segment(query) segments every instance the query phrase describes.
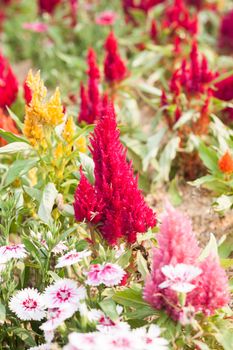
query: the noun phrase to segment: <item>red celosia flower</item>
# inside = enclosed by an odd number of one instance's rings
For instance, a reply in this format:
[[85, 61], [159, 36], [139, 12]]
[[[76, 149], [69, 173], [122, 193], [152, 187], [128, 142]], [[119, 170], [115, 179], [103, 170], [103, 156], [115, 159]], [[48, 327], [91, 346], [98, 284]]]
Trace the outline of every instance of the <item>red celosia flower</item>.
[[69, 0], [70, 5], [70, 9], [71, 25], [73, 27], [75, 27], [77, 23], [77, 19], [78, 7], [78, 0]]
[[115, 23], [117, 16], [118, 15], [114, 12], [112, 11], [104, 11], [97, 15], [96, 20], [95, 19], [96, 24], [104, 26], [113, 25]]
[[188, 293], [186, 301], [186, 306], [193, 306], [196, 312], [201, 311], [207, 314], [211, 314], [217, 309], [227, 304], [229, 299], [227, 282], [227, 278], [224, 271], [220, 266], [216, 258], [209, 257], [200, 264], [198, 260], [200, 251], [195, 235], [192, 230], [191, 221], [185, 215], [168, 205], [166, 214], [163, 218], [158, 238], [158, 247], [154, 251], [151, 276], [147, 279], [144, 290], [144, 296], [145, 300], [158, 309], [164, 308], [176, 321], [181, 316], [182, 312], [176, 292], [169, 288], [161, 289], [159, 286], [164, 282], [165, 278], [161, 270], [163, 266], [168, 265], [186, 264], [196, 266], [202, 269], [202, 274], [193, 281], [196, 287], [192, 292]]
[[208, 63], [205, 56], [199, 54], [197, 44], [194, 40], [190, 54], [190, 58], [189, 63], [187, 60], [183, 60], [181, 67], [174, 72], [170, 83], [170, 89], [172, 93], [177, 97], [180, 93], [181, 88], [185, 93], [189, 94], [193, 94], [206, 92], [210, 89], [209, 84], [217, 75], [210, 71], [208, 67]]
[[146, 13], [152, 8], [162, 2], [164, 2], [164, 0], [142, 0], [138, 1], [132, 0], [122, 0], [124, 10], [127, 15], [129, 15], [130, 10], [133, 9], [141, 10], [145, 12]]
[[16, 99], [18, 91], [18, 83], [16, 78], [6, 58], [4, 57], [0, 54], [0, 108], [4, 108], [7, 106], [11, 106]]
[[[95, 128], [94, 133], [91, 138], [91, 151], [95, 166], [95, 183], [89, 198], [85, 199], [86, 203], [90, 203], [90, 211], [93, 211], [93, 203], [96, 203], [96, 197], [103, 205], [100, 215], [99, 230], [105, 240], [110, 244], [117, 244], [119, 239], [124, 238], [131, 243], [135, 242], [137, 233], [141, 233], [146, 232], [148, 228], [154, 226], [156, 222], [154, 214], [151, 209], [147, 206], [142, 195], [137, 186], [137, 180], [134, 176], [132, 166], [126, 159], [126, 152], [119, 140], [119, 131], [117, 127], [113, 106], [109, 105], [108, 109], [105, 107], [105, 115], [99, 119]], [[76, 217], [79, 221], [84, 218], [84, 215], [81, 207], [80, 209], [81, 215], [77, 210], [77, 202], [81, 202], [81, 200], [87, 193], [82, 180], [82, 186], [78, 186], [74, 205], [76, 208]], [[85, 218], [90, 221], [87, 213]], [[89, 191], [90, 185], [87, 186]], [[96, 193], [94, 197], [93, 193]]]
[[233, 158], [229, 152], [228, 150], [219, 160], [218, 163], [219, 169], [224, 173], [228, 174], [232, 174], [233, 172]]
[[150, 35], [151, 39], [155, 42], [157, 41], [157, 25], [155, 20], [152, 20], [151, 25], [150, 31]]
[[88, 221], [96, 224], [100, 221], [102, 208], [101, 201], [96, 190], [93, 185], [89, 183], [82, 171], [81, 172], [81, 176], [79, 185], [76, 190], [75, 195], [75, 200], [74, 204], [75, 216], [76, 220], [80, 222], [86, 219]]
[[106, 80], [110, 82], [115, 82], [123, 80], [126, 77], [127, 73], [127, 69], [124, 62], [121, 58], [118, 52], [118, 45], [117, 40], [113, 32], [110, 32], [110, 33], [105, 43], [106, 55], [104, 63], [104, 71]]
[[232, 10], [226, 14], [225, 15], [222, 19], [220, 27], [219, 38], [219, 43], [220, 47], [228, 50], [231, 51], [233, 50], [233, 25], [232, 27], [233, 19], [233, 10]]
[[47, 13], [52, 14], [57, 6], [58, 5], [60, 4], [62, 0], [38, 0], [38, 5], [41, 13], [42, 12], [49, 12]]
[[[215, 88], [213, 91], [213, 96], [217, 98], [224, 101], [228, 101], [233, 100], [233, 75], [232, 75], [228, 77], [215, 84]], [[233, 108], [229, 107], [228, 107], [223, 110], [223, 111], [226, 117], [232, 120], [233, 120]]]
[[[8, 116], [4, 114], [3, 110], [0, 107], [0, 128], [6, 131], [9, 131], [13, 133], [14, 134], [19, 134], [18, 129], [17, 129], [15, 124], [13, 120]], [[5, 140], [2, 138], [0, 138], [0, 146], [3, 146], [7, 144], [6, 140]]]
[[191, 17], [189, 9], [185, 5], [183, 0], [174, 0], [174, 3], [169, 6], [167, 6], [165, 12], [165, 16], [164, 27], [167, 27], [175, 32], [180, 28], [184, 29], [192, 35], [196, 34], [198, 29], [198, 23], [197, 16]]
[[87, 73], [89, 78], [88, 79], [88, 87], [86, 91], [85, 87], [81, 84], [80, 90], [80, 96], [81, 102], [80, 111], [78, 119], [79, 123], [83, 121], [89, 124], [93, 123], [99, 118], [100, 114], [100, 101], [99, 90], [98, 86], [100, 75], [98, 67], [96, 63], [96, 56], [94, 51], [91, 47], [88, 52], [88, 58], [87, 56], [88, 65], [88, 69]]
[[25, 100], [27, 105], [29, 105], [31, 101], [32, 97], [32, 92], [25, 79], [23, 86], [24, 92], [24, 98]]

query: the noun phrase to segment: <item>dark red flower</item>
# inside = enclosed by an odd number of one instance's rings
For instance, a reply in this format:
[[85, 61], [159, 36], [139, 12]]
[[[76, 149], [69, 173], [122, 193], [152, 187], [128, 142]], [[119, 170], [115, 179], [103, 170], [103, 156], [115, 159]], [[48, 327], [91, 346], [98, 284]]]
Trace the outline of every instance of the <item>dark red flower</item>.
[[47, 13], [52, 14], [57, 6], [58, 5], [60, 4], [62, 0], [38, 0], [38, 5], [41, 13], [42, 12], [49, 12]]
[[233, 19], [233, 10], [232, 10], [227, 13], [223, 17], [221, 21], [220, 27], [219, 38], [219, 46], [229, 51], [233, 51], [233, 25], [232, 27]]
[[81, 83], [80, 92], [80, 96], [81, 102], [80, 111], [78, 119], [79, 123], [83, 121], [89, 124], [93, 123], [99, 118], [100, 114], [101, 103], [100, 101], [99, 90], [98, 86], [100, 75], [98, 67], [96, 61], [96, 55], [93, 49], [91, 47], [88, 52], [87, 62], [88, 64], [88, 68], [87, 72], [88, 76], [88, 86], [87, 90]]
[[157, 39], [157, 25], [155, 20], [152, 20], [151, 25], [150, 32], [150, 36], [152, 40], [156, 43]]
[[17, 97], [18, 89], [18, 82], [7, 59], [2, 55], [0, 53], [0, 108], [5, 108], [6, 106], [10, 106], [13, 104]]
[[105, 43], [106, 54], [104, 64], [104, 71], [106, 80], [110, 82], [117, 82], [122, 80], [126, 77], [127, 73], [127, 69], [125, 64], [123, 60], [121, 58], [118, 52], [118, 43], [116, 38], [113, 32], [110, 32], [110, 33]]
[[[135, 242], [137, 233], [143, 233], [147, 231], [149, 227], [153, 227], [156, 222], [155, 215], [145, 202], [141, 192], [138, 188], [137, 182], [137, 178], [134, 177], [131, 163], [128, 163], [126, 159], [126, 151], [120, 142], [113, 105], [109, 104], [108, 108], [105, 108], [105, 115], [98, 120], [93, 134], [91, 138], [91, 151], [95, 166], [94, 175], [95, 173], [95, 186], [90, 188], [90, 184], [87, 184], [87, 190], [86, 190], [84, 181], [77, 187], [75, 200], [76, 216], [80, 221], [85, 218], [89, 221], [89, 212], [93, 210], [97, 197], [99, 202], [103, 203], [102, 210], [100, 214], [99, 230], [105, 240], [112, 245], [117, 244], [119, 239], [123, 238], [132, 243]], [[83, 210], [80, 206], [80, 216], [77, 212], [77, 205], [76, 203], [78, 198], [83, 198], [86, 196], [85, 202], [90, 204], [90, 209], [83, 204]], [[86, 195], [89, 190], [90, 196]]]
[[[229, 101], [233, 100], [233, 75], [230, 76], [222, 80], [215, 84], [215, 88], [213, 92], [214, 97], [224, 101]], [[226, 121], [230, 119], [231, 120], [233, 120], [233, 108], [229, 107], [228, 107], [224, 109], [223, 112], [224, 117], [226, 117]]]

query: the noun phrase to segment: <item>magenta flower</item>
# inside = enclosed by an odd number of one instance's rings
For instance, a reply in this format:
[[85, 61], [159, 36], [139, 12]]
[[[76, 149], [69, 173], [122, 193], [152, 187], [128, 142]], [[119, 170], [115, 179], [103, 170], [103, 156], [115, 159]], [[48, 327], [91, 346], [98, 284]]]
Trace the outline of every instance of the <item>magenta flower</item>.
[[49, 12], [47, 13], [51, 14], [55, 11], [56, 7], [60, 4], [62, 0], [38, 0], [38, 4], [40, 12]]
[[83, 174], [80, 183], [76, 191], [74, 205], [76, 220], [81, 221], [85, 219], [90, 222], [98, 223], [98, 228], [104, 239], [110, 244], [116, 245], [119, 239], [123, 238], [132, 243], [136, 240], [137, 233], [143, 233], [147, 231], [149, 227], [153, 227], [156, 222], [155, 215], [145, 202], [141, 192], [138, 188], [137, 180], [134, 176], [131, 163], [127, 163], [126, 152], [119, 140], [119, 130], [118, 130], [113, 106], [109, 103], [108, 108], [105, 105], [105, 115], [98, 121], [91, 139], [91, 151], [95, 166], [95, 184], [91, 185], [87, 180]]
[[118, 82], [126, 78], [127, 73], [127, 69], [125, 64], [118, 52], [118, 43], [116, 38], [113, 32], [110, 32], [110, 33], [106, 40], [105, 45], [106, 54], [104, 63], [104, 67], [105, 79], [109, 82]]
[[[158, 247], [154, 250], [152, 267], [152, 271], [146, 282], [144, 290], [144, 299], [157, 309], [164, 309], [176, 320], [180, 319], [183, 314], [183, 309], [179, 303], [177, 289], [167, 287], [176, 285], [182, 282], [191, 282], [192, 288], [186, 289], [187, 293], [186, 303], [183, 307], [190, 307], [194, 308], [195, 312], [202, 312], [209, 315], [214, 313], [217, 309], [222, 307], [228, 303], [229, 297], [227, 278], [224, 270], [221, 268], [217, 258], [209, 257], [200, 263], [198, 260], [200, 252], [196, 238], [193, 232], [190, 220], [180, 212], [168, 205], [166, 213], [163, 218], [158, 239]], [[193, 273], [187, 275], [183, 268], [177, 281], [177, 266], [189, 266], [193, 266]], [[174, 266], [174, 271], [170, 271], [164, 270], [167, 265]], [[170, 281], [168, 281], [166, 272], [169, 272]]]
[[219, 46], [231, 52], [233, 51], [233, 28], [232, 24], [233, 20], [233, 10], [230, 11], [224, 15], [221, 21], [219, 33]]
[[18, 82], [16, 76], [15, 76], [9, 63], [5, 57], [0, 53], [0, 108], [10, 107], [15, 101], [17, 97], [18, 91]]
[[96, 24], [103, 26], [109, 26], [114, 24], [117, 18], [117, 14], [115, 12], [111, 11], [105, 11], [100, 13], [99, 13], [95, 20]]

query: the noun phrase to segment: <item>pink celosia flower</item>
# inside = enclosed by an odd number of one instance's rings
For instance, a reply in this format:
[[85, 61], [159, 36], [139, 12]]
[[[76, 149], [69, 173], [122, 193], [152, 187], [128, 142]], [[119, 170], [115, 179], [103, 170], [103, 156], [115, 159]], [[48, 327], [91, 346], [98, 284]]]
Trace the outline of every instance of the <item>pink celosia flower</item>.
[[174, 266], [172, 265], [166, 265], [161, 268], [162, 273], [166, 276], [166, 280], [159, 285], [159, 288], [163, 289], [165, 288], [169, 288], [177, 292], [182, 293], [188, 293], [192, 291], [196, 286], [195, 285], [191, 283], [194, 279], [202, 273], [201, 269], [192, 265], [182, 264], [178, 264]]
[[81, 101], [80, 110], [78, 121], [81, 122], [83, 121], [90, 124], [99, 118], [100, 114], [100, 105], [101, 101], [100, 100], [98, 84], [99, 83], [100, 73], [96, 61], [96, 55], [94, 50], [91, 47], [88, 52], [87, 60], [88, 64], [88, 72], [87, 70], [88, 78], [88, 87], [87, 91], [81, 83], [80, 92], [80, 97]]
[[42, 12], [49, 12], [47, 13], [52, 14], [57, 6], [58, 5], [60, 4], [62, 0], [38, 0], [38, 5], [41, 13]]
[[[182, 309], [179, 304], [177, 293], [170, 288], [160, 289], [166, 279], [163, 272], [164, 265], [173, 265], [174, 267], [178, 264], [192, 265], [203, 271], [201, 274], [192, 280], [192, 284], [196, 287], [187, 295], [185, 307], [190, 306], [194, 307], [195, 311], [201, 311], [204, 313], [212, 313], [217, 309], [225, 305], [228, 301], [228, 292], [226, 275], [216, 259], [208, 258], [202, 263], [198, 261], [200, 250], [196, 239], [192, 229], [190, 220], [180, 212], [174, 209], [169, 205], [166, 213], [163, 218], [158, 239], [158, 247], [154, 251], [151, 276], [147, 280], [144, 290], [144, 298], [157, 309], [164, 308], [175, 319], [179, 319], [182, 314]], [[187, 249], [187, 242], [189, 243]]]
[[57, 281], [54, 284], [47, 287], [43, 295], [45, 305], [50, 308], [60, 308], [68, 305], [72, 305], [77, 306], [80, 301], [85, 299], [86, 295], [86, 293], [85, 288], [81, 286], [79, 288], [74, 280], [68, 279], [61, 279]]
[[75, 251], [77, 250], [72, 250], [63, 256], [58, 259], [58, 264], [54, 267], [57, 268], [61, 268], [65, 266], [70, 266], [79, 262], [85, 258], [91, 255], [91, 252], [86, 250], [79, 252]]
[[225, 14], [222, 19], [221, 22], [219, 36], [219, 43], [220, 47], [225, 49], [229, 51], [233, 51], [233, 29], [232, 25], [233, 19], [233, 8], [232, 10]]
[[14, 74], [10, 65], [7, 60], [4, 56], [0, 54], [0, 108], [5, 108], [6, 106], [10, 107], [15, 101], [18, 93], [18, 82]]
[[[86, 186], [84, 182], [85, 176], [76, 191], [74, 207], [77, 221], [82, 221], [85, 217], [88, 222], [93, 222], [93, 219], [90, 220], [90, 214], [94, 212], [95, 224], [99, 223], [98, 229], [104, 238], [111, 244], [117, 244], [118, 240], [123, 237], [129, 242], [135, 242], [137, 234], [146, 232], [149, 227], [153, 227], [156, 222], [155, 215], [145, 202], [141, 192], [138, 188], [137, 182], [137, 178], [134, 177], [131, 163], [128, 163], [126, 159], [126, 152], [120, 142], [113, 105], [109, 104], [105, 111], [106, 115], [99, 120], [90, 141], [92, 146], [91, 151], [95, 165], [95, 184], [91, 186], [86, 179]], [[82, 201], [85, 196], [85, 202]]]
[[36, 289], [32, 288], [27, 288], [17, 292], [15, 296], [12, 297], [9, 303], [9, 307], [11, 311], [15, 313], [21, 320], [35, 320], [39, 321], [44, 318], [46, 314], [44, 308], [45, 310], [43, 299], [41, 295]]
[[110, 82], [117, 82], [122, 80], [126, 77], [127, 73], [127, 69], [125, 64], [118, 52], [118, 43], [116, 38], [113, 32], [112, 33], [111, 31], [106, 40], [105, 45], [106, 54], [104, 62], [104, 67], [105, 79]]
[[87, 274], [87, 279], [86, 283], [93, 286], [97, 286], [101, 284], [103, 284], [109, 287], [111, 286], [118, 285], [121, 281], [125, 274], [125, 272], [119, 265], [111, 263], [106, 263], [101, 265], [97, 264], [91, 265], [90, 271]]
[[106, 11], [99, 13], [95, 20], [96, 24], [104, 26], [113, 25], [115, 22], [117, 18], [117, 14], [113, 11]]
[[23, 23], [22, 27], [25, 29], [35, 32], [40, 33], [47, 32], [48, 28], [48, 25], [42, 22], [33, 22], [29, 23]]
[[13, 259], [24, 259], [27, 255], [24, 244], [11, 244], [13, 245], [1, 246], [0, 247], [0, 263], [5, 263], [10, 260]]
[[67, 319], [68, 319], [77, 311], [77, 307], [72, 306], [70, 305], [66, 305], [68, 306], [62, 308], [58, 308], [48, 309], [47, 316], [47, 321], [43, 323], [40, 327], [40, 329], [46, 332], [53, 331], [59, 326]]

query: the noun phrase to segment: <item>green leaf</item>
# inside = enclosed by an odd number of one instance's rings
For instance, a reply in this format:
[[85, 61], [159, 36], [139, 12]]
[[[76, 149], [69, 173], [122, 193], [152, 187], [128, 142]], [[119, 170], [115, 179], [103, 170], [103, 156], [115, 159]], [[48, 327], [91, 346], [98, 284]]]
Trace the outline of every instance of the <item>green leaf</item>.
[[13, 142], [5, 146], [1, 147], [0, 148], [0, 154], [11, 154], [21, 152], [28, 151], [32, 151], [33, 149], [28, 143], [24, 142]]
[[198, 187], [206, 183], [216, 181], [216, 178], [214, 176], [210, 175], [205, 175], [207, 176], [204, 176], [195, 180], [196, 181], [189, 182], [190, 185], [196, 186]]
[[148, 268], [147, 266], [147, 262], [142, 255], [140, 251], [138, 251], [137, 254], [137, 259], [136, 257], [138, 271], [139, 271], [144, 281], [146, 278], [149, 274]]
[[175, 137], [168, 142], [163, 151], [160, 157], [159, 162], [159, 173], [156, 179], [159, 180], [168, 181], [172, 162], [176, 156], [178, 148], [180, 143], [180, 139], [179, 137]]
[[106, 299], [102, 301], [99, 304], [104, 313], [113, 321], [116, 321], [119, 317], [119, 315], [118, 315], [115, 302], [111, 299]]
[[3, 323], [5, 321], [6, 317], [6, 310], [4, 305], [2, 304], [0, 304], [0, 323]]
[[37, 344], [32, 336], [33, 331], [29, 331], [25, 329], [19, 328], [12, 328], [8, 329], [10, 330], [16, 335], [27, 345], [31, 347], [35, 346]]
[[145, 306], [149, 306], [143, 299], [141, 290], [136, 290], [131, 288], [127, 288], [127, 289], [120, 291], [116, 292], [114, 296], [112, 297], [114, 301], [121, 305], [131, 307], [136, 307], [134, 308]]
[[198, 346], [198, 349], [203, 350], [210, 350], [210, 349], [207, 344], [204, 343], [198, 340], [194, 340], [193, 343]]
[[233, 195], [229, 196], [222, 194], [224, 195], [222, 195], [214, 201], [213, 206], [214, 206], [214, 210], [218, 212], [223, 212], [230, 209], [232, 207], [233, 203]]
[[93, 158], [91, 158], [85, 154], [80, 152], [80, 160], [82, 167], [82, 168], [86, 175], [89, 181], [93, 184], [95, 179], [94, 176], [94, 163], [92, 159]]
[[215, 334], [215, 336], [217, 340], [222, 346], [224, 349], [225, 350], [232, 350], [233, 348], [233, 329], [221, 329], [221, 332]]
[[121, 255], [117, 261], [117, 265], [118, 263], [122, 268], [126, 268], [128, 266], [131, 256], [132, 252], [131, 249], [128, 249], [126, 252]]
[[233, 267], [233, 259], [220, 259], [221, 266], [225, 269], [227, 269]]
[[39, 218], [44, 222], [48, 224], [51, 224], [53, 220], [51, 216], [51, 214], [55, 201], [56, 198], [58, 194], [58, 192], [54, 184], [55, 183], [48, 183], [45, 188], [43, 192], [42, 197], [39, 208], [38, 213]]
[[204, 249], [203, 250], [199, 258], [200, 261], [202, 261], [206, 259], [209, 255], [218, 256], [218, 247], [217, 242], [215, 237], [211, 232], [210, 234], [210, 238], [208, 243]]
[[36, 165], [38, 160], [36, 159], [24, 159], [22, 160], [17, 160], [10, 166], [5, 179], [5, 186], [7, 186], [13, 182], [16, 178], [20, 177], [25, 174]]
[[9, 143], [18, 142], [24, 142], [28, 143], [28, 141], [27, 140], [12, 133], [8, 131], [6, 131], [0, 128], [0, 136], [4, 139]]
[[148, 138], [147, 147], [148, 152], [143, 158], [142, 164], [143, 168], [143, 171], [147, 171], [149, 164], [151, 160], [152, 159], [156, 157], [160, 147], [162, 139], [166, 131], [166, 128], [161, 128], [156, 134]]
[[178, 187], [177, 178], [175, 178], [170, 182], [168, 191], [171, 202], [174, 206], [177, 206], [181, 204], [182, 202], [182, 197], [179, 191]]
[[24, 125], [20, 120], [16, 114], [12, 111], [11, 110], [11, 109], [7, 107], [7, 110], [10, 116], [15, 122], [19, 129], [22, 131], [24, 127]]
[[28, 238], [23, 238], [23, 242], [25, 246], [27, 251], [32, 255], [37, 262], [41, 268], [41, 269], [43, 268], [41, 256], [40, 251], [34, 243]]
[[42, 195], [42, 191], [34, 187], [24, 186], [23, 185], [23, 189], [30, 197], [38, 202], [42, 201], [41, 200]]
[[215, 151], [208, 147], [202, 142], [199, 142], [198, 149], [200, 157], [206, 167], [210, 170], [215, 173], [219, 173], [220, 172], [218, 168], [218, 157]]

